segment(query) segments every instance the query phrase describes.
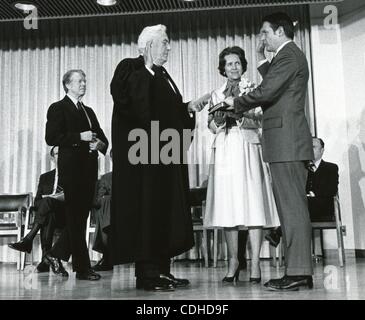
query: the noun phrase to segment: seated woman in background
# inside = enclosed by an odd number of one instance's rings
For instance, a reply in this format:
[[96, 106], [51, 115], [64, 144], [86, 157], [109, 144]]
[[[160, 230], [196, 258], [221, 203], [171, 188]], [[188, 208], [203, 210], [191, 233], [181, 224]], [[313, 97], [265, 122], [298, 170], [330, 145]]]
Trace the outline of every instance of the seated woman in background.
[[[213, 146], [207, 193], [206, 213], [204, 219], [204, 225], [208, 227], [223, 227], [228, 249], [228, 269], [223, 282], [236, 282], [239, 277], [239, 263], [237, 255], [238, 247], [238, 227], [243, 226], [249, 228], [249, 238], [251, 246], [251, 258], [250, 281], [256, 283], [261, 282], [261, 273], [259, 260], [262, 241], [263, 227], [273, 227], [279, 225], [279, 221], [272, 189], [269, 168], [263, 161], [260, 141], [261, 135], [260, 131], [262, 115], [261, 108], [257, 108], [245, 113], [244, 118], [237, 118], [232, 114], [218, 111], [208, 117], [208, 126], [215, 135]], [[236, 97], [252, 89], [252, 85], [245, 79], [240, 77], [247, 71], [247, 63], [244, 50], [237, 46], [224, 49], [219, 56], [219, 70], [221, 75], [228, 79], [221, 88], [214, 91], [211, 96], [210, 107], [223, 101], [230, 96]]]

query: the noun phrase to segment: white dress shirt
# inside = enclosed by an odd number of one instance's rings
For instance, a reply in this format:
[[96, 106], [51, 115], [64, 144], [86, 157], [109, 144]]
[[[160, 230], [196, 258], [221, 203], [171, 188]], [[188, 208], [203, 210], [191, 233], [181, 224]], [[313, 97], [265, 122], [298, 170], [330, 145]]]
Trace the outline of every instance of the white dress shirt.
[[56, 166], [55, 179], [53, 189], [52, 195], [56, 194], [57, 193], [58, 177], [58, 169]]

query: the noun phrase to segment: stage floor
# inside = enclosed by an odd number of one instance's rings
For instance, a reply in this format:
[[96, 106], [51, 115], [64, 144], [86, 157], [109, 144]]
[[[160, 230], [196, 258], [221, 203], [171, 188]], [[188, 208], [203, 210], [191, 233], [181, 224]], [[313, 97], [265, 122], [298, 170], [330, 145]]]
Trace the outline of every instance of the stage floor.
[[[278, 299], [285, 300], [297, 299], [320, 300], [343, 299], [365, 299], [365, 259], [347, 259], [345, 268], [338, 267], [337, 259], [323, 260], [315, 264], [314, 286], [312, 290], [305, 289], [295, 292], [278, 293], [266, 290], [262, 284], [252, 284], [248, 282], [249, 274], [245, 270], [241, 272], [239, 282], [235, 285], [223, 284], [221, 280], [225, 274], [226, 262], [220, 261], [217, 268], [210, 267], [206, 269], [201, 262], [175, 262], [172, 266], [172, 273], [176, 276], [190, 279], [191, 284], [188, 288], [178, 289], [174, 292], [154, 293], [135, 289], [134, 269], [133, 265], [116, 266], [112, 272], [101, 272], [102, 279], [96, 282], [76, 280], [74, 272], [67, 281], [50, 273], [41, 274], [35, 273], [35, 266], [27, 266], [24, 271], [17, 271], [15, 264], [0, 263], [0, 299], [22, 300], [27, 299], [38, 299], [42, 300], [49, 299], [65, 300], [92, 299], [138, 299], [201, 300], [235, 300]], [[272, 277], [279, 277], [284, 269], [271, 267], [269, 261], [261, 261], [263, 283]], [[67, 264], [67, 270], [70, 271], [71, 266]]]

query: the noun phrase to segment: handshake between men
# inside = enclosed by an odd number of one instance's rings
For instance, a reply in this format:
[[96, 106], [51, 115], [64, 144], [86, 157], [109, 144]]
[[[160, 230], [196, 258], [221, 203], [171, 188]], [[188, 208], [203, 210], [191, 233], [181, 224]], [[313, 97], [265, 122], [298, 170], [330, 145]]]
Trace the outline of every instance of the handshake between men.
[[104, 149], [105, 145], [105, 143], [98, 138], [96, 133], [89, 130], [90, 131], [85, 131], [80, 133], [80, 137], [81, 141], [89, 142], [89, 145], [90, 151], [100, 151]]

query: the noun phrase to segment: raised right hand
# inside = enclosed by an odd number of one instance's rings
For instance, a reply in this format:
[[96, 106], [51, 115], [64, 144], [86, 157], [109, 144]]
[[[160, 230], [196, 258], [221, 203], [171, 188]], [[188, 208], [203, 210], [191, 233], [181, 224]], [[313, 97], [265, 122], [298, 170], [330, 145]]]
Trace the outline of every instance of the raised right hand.
[[93, 132], [89, 130], [90, 131], [85, 131], [80, 133], [80, 139], [83, 141], [90, 142], [95, 140], [96, 138], [96, 133]]

